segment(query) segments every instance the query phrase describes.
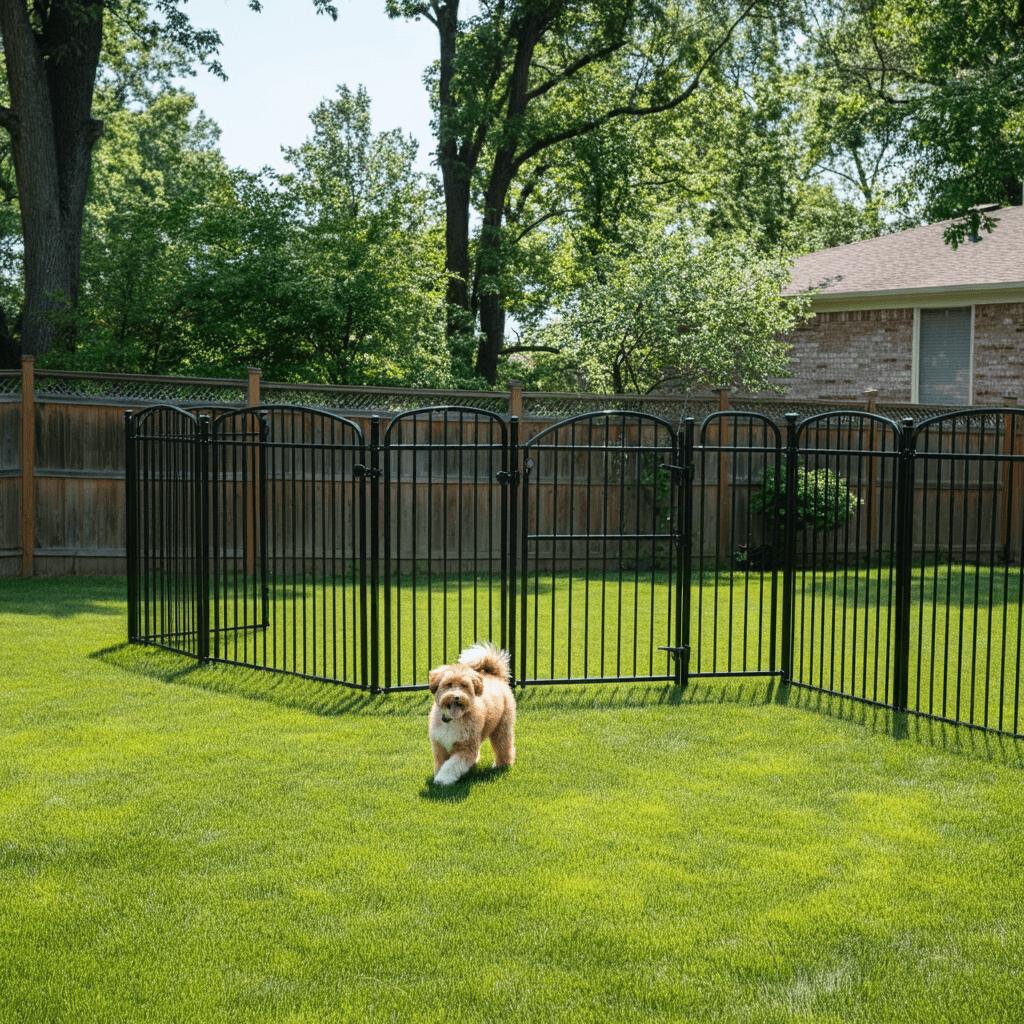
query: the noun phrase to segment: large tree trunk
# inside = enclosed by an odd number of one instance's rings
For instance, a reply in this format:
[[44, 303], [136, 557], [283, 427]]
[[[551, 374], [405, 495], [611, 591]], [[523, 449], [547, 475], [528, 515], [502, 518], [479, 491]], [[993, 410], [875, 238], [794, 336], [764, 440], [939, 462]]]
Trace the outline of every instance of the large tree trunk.
[[24, 0], [0, 0], [0, 25], [6, 62], [11, 108], [0, 108], [0, 124], [10, 132], [24, 237], [25, 302], [21, 333], [21, 351], [38, 356], [46, 352], [61, 329], [59, 313], [74, 309], [78, 299], [82, 224], [93, 148], [103, 125], [91, 117], [93, 91], [102, 42], [102, 0], [51, 0], [41, 33], [33, 29]]
[[[504, 347], [506, 312], [500, 277], [503, 265], [501, 232], [506, 199], [517, 170], [516, 155], [519, 145], [519, 131], [508, 129], [494, 157], [484, 201], [483, 221], [478, 249], [476, 278], [480, 282], [479, 301], [481, 335], [476, 360], [476, 373], [492, 385], [496, 382], [499, 358]], [[505, 126], [520, 125], [526, 110], [530, 68], [537, 44], [548, 26], [555, 4], [523, 17], [516, 25], [516, 47], [509, 87]]]
[[438, 5], [436, 24], [439, 36], [438, 161], [441, 171], [446, 215], [447, 331], [449, 341], [471, 329], [473, 322], [469, 286], [470, 265], [469, 246], [471, 177], [478, 153], [461, 149], [453, 121], [455, 102], [451, 94], [459, 29], [458, 24], [459, 0], [448, 0]]

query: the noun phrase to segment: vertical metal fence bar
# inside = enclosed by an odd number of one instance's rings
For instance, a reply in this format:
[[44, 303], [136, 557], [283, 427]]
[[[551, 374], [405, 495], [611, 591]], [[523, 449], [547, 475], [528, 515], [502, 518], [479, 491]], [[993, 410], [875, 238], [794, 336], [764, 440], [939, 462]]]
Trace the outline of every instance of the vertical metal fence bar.
[[777, 470], [775, 475], [776, 495], [776, 508], [778, 501], [778, 488], [785, 471], [785, 502], [784, 529], [782, 649], [781, 661], [782, 677], [785, 682], [794, 681], [796, 668], [794, 656], [795, 626], [796, 509], [798, 438], [797, 414], [793, 413], [786, 414], [787, 426], [786, 452], [784, 462], [780, 451], [777, 457]]
[[[520, 420], [513, 415], [510, 419], [507, 443], [502, 449], [502, 472], [507, 474], [501, 494], [501, 576], [503, 581], [501, 610], [503, 642], [509, 652], [513, 687], [515, 683], [516, 652], [525, 644], [519, 634], [517, 615], [517, 598], [519, 541], [518, 520], [519, 503], [517, 494], [521, 478], [519, 468]], [[507, 634], [504, 633], [506, 618], [506, 600], [508, 619]]]
[[897, 711], [907, 711], [909, 698], [909, 677], [911, 570], [913, 538], [914, 433], [912, 420], [904, 418], [901, 429], [897, 484], [897, 515], [895, 652], [893, 706]]

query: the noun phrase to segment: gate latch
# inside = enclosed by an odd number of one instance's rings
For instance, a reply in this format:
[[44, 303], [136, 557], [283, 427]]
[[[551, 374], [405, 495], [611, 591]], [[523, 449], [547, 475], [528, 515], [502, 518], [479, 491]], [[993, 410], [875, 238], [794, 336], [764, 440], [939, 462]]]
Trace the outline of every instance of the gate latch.
[[497, 471], [496, 477], [497, 481], [502, 484], [512, 483], [516, 486], [520, 484], [521, 476], [519, 470], [507, 471]]

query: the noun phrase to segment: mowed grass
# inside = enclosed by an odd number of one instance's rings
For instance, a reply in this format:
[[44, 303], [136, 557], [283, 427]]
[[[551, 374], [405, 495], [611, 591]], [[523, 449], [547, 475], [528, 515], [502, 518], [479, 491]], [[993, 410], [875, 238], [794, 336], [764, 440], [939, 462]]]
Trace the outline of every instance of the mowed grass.
[[127, 646], [123, 579], [0, 580], [0, 1020], [5, 1022], [364, 1021], [682, 1021], [1017, 1022], [1024, 960], [1024, 743], [925, 720], [900, 721], [882, 710], [760, 681], [697, 681], [683, 692], [668, 686], [539, 687], [520, 694], [516, 765], [493, 772], [488, 751], [466, 781], [448, 789], [433, 787], [423, 693], [371, 696], [330, 685], [227, 666], [202, 666], [164, 651]]

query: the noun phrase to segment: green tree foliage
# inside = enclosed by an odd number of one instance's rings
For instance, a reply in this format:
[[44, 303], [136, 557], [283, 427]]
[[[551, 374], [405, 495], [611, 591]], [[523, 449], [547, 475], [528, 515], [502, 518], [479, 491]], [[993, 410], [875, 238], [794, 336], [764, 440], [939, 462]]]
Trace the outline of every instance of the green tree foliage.
[[[480, 328], [476, 372], [492, 383], [505, 348], [507, 268], [519, 241], [520, 229], [507, 230], [506, 215], [514, 182], [525, 192], [541, 187], [550, 165], [549, 153], [613, 123], [659, 115], [683, 105], [718, 67], [738, 25], [754, 17], [775, 23], [783, 4], [761, 0], [693, 0], [594, 0], [584, 4], [561, 0], [482, 0], [474, 17], [460, 19], [460, 0], [387, 0], [390, 15], [428, 19], [439, 32], [439, 59], [431, 79], [435, 104], [438, 160], [444, 189], [450, 335], [459, 333], [478, 320]], [[470, 209], [479, 210], [481, 228], [471, 244]]]
[[795, 327], [807, 304], [780, 299], [780, 286], [788, 277], [788, 262], [759, 253], [756, 246], [736, 233], [713, 238], [682, 222], [649, 225], [643, 234], [607, 247], [592, 261], [591, 272], [573, 292], [553, 323], [540, 332], [559, 354], [540, 358], [539, 372], [562, 378], [562, 385], [590, 391], [643, 392], [665, 389], [684, 392], [693, 388], [726, 385], [753, 391], [773, 387], [772, 378], [786, 375], [788, 347], [778, 337]]
[[122, 109], [107, 115], [107, 131], [96, 156], [83, 262], [83, 293], [72, 331], [63, 332], [75, 345], [55, 344], [46, 362], [83, 368], [237, 376], [259, 364], [270, 379], [350, 384], [411, 384], [443, 386], [452, 379], [443, 333], [443, 265], [430, 195], [412, 172], [415, 145], [397, 132], [371, 135], [368, 97], [341, 88], [337, 100], [326, 101], [313, 113], [314, 138], [287, 154], [296, 172], [281, 177], [228, 170], [216, 148], [217, 127], [196, 113], [191, 94], [165, 89], [143, 110]]
[[[0, 34], [3, 46], [3, 71], [7, 102], [0, 104], [0, 126], [9, 137], [21, 226], [21, 260], [24, 295], [16, 339], [8, 328], [6, 312], [0, 309], [0, 366], [16, 365], [21, 351], [40, 356], [53, 344], [58, 330], [73, 331], [80, 287], [81, 243], [93, 150], [104, 130], [103, 120], [95, 115], [93, 103], [108, 20], [117, 20], [145, 42], [135, 53], [159, 50], [161, 41], [169, 45], [167, 52], [205, 63], [220, 72], [214, 57], [221, 40], [215, 31], [196, 29], [174, 0], [35, 0], [0, 0]], [[336, 9], [324, 0], [312, 0], [318, 11], [336, 17]], [[250, 7], [259, 11], [259, 0], [250, 0]], [[135, 70], [146, 74], [145, 62]], [[130, 79], [129, 68], [119, 69]]]
[[315, 134], [304, 145], [284, 152], [296, 171], [281, 178], [281, 184], [297, 206], [293, 257], [299, 264], [303, 280], [319, 310], [315, 327], [307, 333], [312, 359], [328, 379], [340, 383], [369, 382], [435, 386], [449, 382], [451, 370], [444, 341], [444, 281], [439, 212], [433, 194], [412, 170], [417, 144], [397, 130], [373, 136], [370, 129], [370, 99], [363, 88], [354, 93], [341, 85], [334, 100], [325, 100], [311, 116]]
[[823, 6], [823, 16], [811, 31], [819, 106], [822, 150], [845, 154], [867, 200], [881, 207], [882, 197], [871, 192], [879, 180], [887, 177], [891, 203], [907, 220], [959, 218], [946, 237], [954, 245], [993, 222], [972, 207], [987, 203], [1021, 204], [1024, 179], [1024, 7], [1020, 0], [979, 0], [968, 5], [956, 0], [847, 0]]

